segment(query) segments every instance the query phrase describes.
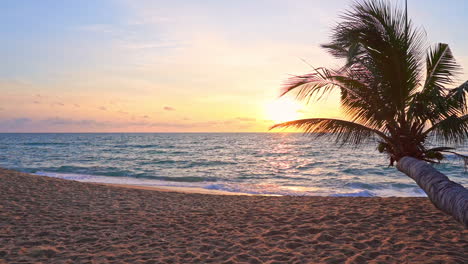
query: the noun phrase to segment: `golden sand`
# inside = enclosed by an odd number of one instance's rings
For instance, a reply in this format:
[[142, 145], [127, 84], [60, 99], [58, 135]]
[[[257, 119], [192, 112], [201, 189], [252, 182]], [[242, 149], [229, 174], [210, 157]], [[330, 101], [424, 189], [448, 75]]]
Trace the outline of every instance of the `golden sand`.
[[468, 231], [449, 217], [438, 211], [426, 198], [283, 197], [193, 194], [83, 183], [26, 174], [0, 169], [0, 263], [245, 263], [468, 263]]

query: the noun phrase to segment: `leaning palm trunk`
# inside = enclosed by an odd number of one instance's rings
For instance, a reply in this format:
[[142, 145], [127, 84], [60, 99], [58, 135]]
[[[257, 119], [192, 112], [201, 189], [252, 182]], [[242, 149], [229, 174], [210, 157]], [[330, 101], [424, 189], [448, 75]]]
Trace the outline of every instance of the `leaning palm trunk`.
[[404, 157], [399, 160], [397, 167], [400, 171], [412, 178], [426, 193], [433, 204], [442, 211], [453, 216], [458, 221], [468, 228], [468, 190], [461, 185], [448, 179], [448, 177], [441, 173], [426, 162], [410, 157]]

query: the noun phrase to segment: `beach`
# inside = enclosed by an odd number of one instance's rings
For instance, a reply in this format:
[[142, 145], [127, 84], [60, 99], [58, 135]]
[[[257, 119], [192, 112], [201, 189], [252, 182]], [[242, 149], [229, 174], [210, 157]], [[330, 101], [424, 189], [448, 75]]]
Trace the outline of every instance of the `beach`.
[[440, 212], [425, 198], [333, 197], [258, 196], [218, 195], [152, 190], [148, 188], [134, 188], [85, 183], [27, 174], [0, 168], [0, 263], [345, 263], [468, 263], [468, 231], [450, 217]]

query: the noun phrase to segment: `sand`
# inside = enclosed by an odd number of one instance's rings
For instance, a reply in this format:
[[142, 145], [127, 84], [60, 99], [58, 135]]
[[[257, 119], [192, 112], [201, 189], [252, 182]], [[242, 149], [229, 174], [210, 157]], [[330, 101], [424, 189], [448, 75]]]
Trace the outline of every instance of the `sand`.
[[468, 263], [468, 231], [449, 217], [440, 212], [425, 198], [277, 197], [194, 194], [128, 188], [76, 182], [26, 174], [0, 169], [0, 263], [240, 263]]

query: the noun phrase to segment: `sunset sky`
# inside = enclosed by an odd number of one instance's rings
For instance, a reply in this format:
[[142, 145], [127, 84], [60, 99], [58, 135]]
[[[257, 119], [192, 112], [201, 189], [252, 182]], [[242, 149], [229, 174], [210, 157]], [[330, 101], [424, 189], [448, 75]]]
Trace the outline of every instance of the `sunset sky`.
[[[231, 132], [266, 131], [275, 122], [308, 117], [341, 117], [336, 96], [330, 96], [326, 102], [305, 107], [287, 97], [277, 101], [282, 82], [292, 74], [306, 73], [311, 69], [301, 58], [315, 66], [333, 66], [339, 64], [318, 46], [327, 42], [331, 27], [339, 20], [339, 14], [349, 6], [351, 0], [263, 1], [220, 1], [100, 0], [63, 1], [59, 0], [9, 0], [0, 2], [2, 13], [0, 17], [0, 132]], [[450, 45], [455, 56], [465, 69], [464, 79], [468, 79], [468, 41], [466, 15], [468, 0], [409, 0], [410, 16], [427, 31], [429, 43], [445, 42]]]

